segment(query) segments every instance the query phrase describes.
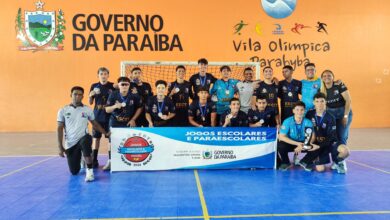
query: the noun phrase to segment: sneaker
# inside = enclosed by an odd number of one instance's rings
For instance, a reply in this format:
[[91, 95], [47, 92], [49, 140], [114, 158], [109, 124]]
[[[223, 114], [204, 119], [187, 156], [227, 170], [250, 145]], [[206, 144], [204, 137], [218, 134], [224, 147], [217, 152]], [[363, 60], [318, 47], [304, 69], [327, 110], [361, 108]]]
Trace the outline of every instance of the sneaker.
[[110, 171], [111, 167], [111, 162], [112, 161], [108, 160], [104, 167], [102, 169], [105, 171]]
[[92, 168], [88, 168], [87, 167], [86, 172], [85, 182], [90, 182], [94, 180], [94, 175], [93, 170]]
[[294, 154], [293, 158], [294, 164], [294, 165], [298, 166], [300, 161], [298, 157], [298, 155]]
[[291, 164], [282, 164], [279, 166], [279, 170], [285, 171], [288, 170], [291, 166]]
[[302, 162], [299, 161], [298, 165], [302, 167], [305, 171], [311, 172], [312, 170], [313, 169], [309, 167], [306, 163]]
[[333, 170], [337, 170], [338, 168], [338, 166], [334, 161], [331, 166], [332, 171]]
[[99, 167], [99, 163], [97, 159], [96, 161], [93, 161], [93, 168], [98, 168]]
[[345, 160], [344, 160], [338, 163], [338, 165], [337, 172], [341, 174], [345, 174], [347, 171], [347, 165]]

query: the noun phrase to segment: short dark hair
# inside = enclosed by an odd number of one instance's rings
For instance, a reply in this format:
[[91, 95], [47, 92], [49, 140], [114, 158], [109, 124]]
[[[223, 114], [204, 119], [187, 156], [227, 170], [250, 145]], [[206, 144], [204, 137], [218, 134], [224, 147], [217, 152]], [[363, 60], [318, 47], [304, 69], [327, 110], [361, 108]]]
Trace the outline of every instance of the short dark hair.
[[240, 102], [240, 100], [239, 99], [234, 97], [235, 98], [233, 98], [229, 101], [230, 105], [233, 101], [237, 101]]
[[163, 80], [157, 80], [155, 84], [156, 87], [161, 84], [163, 84], [166, 88], [167, 86], [167, 82]]
[[324, 93], [320, 92], [319, 92], [315, 94], [313, 98], [313, 100], [317, 99], [321, 99], [322, 98], [326, 100], [326, 95]]
[[295, 107], [302, 106], [303, 108], [307, 108], [306, 107], [305, 103], [301, 101], [298, 101], [293, 104], [293, 109], [295, 109]]
[[179, 65], [176, 67], [176, 71], [178, 71], [178, 69], [182, 69], [186, 70], [185, 66], [181, 65]]
[[294, 70], [292, 66], [288, 65], [286, 65], [282, 68], [285, 69], [287, 69], [291, 71], [293, 71]]
[[229, 66], [225, 65], [224, 65], [220, 67], [220, 72], [221, 72], [225, 69], [226, 69], [231, 72], [231, 68]]
[[122, 82], [126, 82], [130, 83], [131, 82], [129, 78], [127, 77], [119, 77], [117, 81], [118, 83]]
[[210, 91], [206, 88], [208, 87], [202, 86], [200, 87], [198, 87], [198, 93], [202, 91], [207, 91], [208, 92]]
[[98, 75], [100, 72], [107, 72], [109, 75], [109, 70], [105, 67], [100, 67], [97, 72]]
[[315, 64], [313, 63], [309, 63], [305, 64], [305, 71], [307, 68], [308, 67], [312, 66], [315, 67]]
[[245, 73], [247, 71], [252, 71], [254, 70], [250, 67], [246, 67], [243, 72]]
[[269, 69], [273, 70], [273, 68], [271, 66], [267, 66], [263, 68], [263, 72], [267, 69]]
[[139, 67], [134, 67], [133, 69], [132, 67], [131, 73], [133, 73], [135, 71], [141, 71], [142, 72], [141, 68]]
[[71, 88], [71, 93], [72, 95], [73, 91], [81, 91], [84, 95], [84, 89], [80, 86], [75, 86]]
[[208, 65], [208, 63], [207, 59], [203, 58], [202, 58], [198, 60], [198, 64], [203, 64]]
[[262, 94], [257, 95], [256, 100], [256, 101], [259, 100], [266, 100], [267, 102], [267, 96], [266, 95], [261, 93]]

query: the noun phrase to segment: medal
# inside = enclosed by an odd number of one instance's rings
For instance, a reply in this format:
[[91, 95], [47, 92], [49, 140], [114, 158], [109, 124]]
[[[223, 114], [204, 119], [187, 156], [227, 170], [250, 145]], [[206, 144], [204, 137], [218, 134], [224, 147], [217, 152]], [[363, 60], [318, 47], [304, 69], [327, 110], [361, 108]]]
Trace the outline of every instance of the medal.
[[176, 87], [175, 90], [175, 91], [177, 94], [180, 90], [180, 88]]
[[291, 97], [293, 96], [292, 92], [288, 92], [288, 96]]
[[96, 88], [93, 89], [96, 94], [100, 94], [100, 89], [96, 87]]
[[216, 95], [212, 95], [211, 100], [214, 102], [218, 102], [218, 97]]
[[163, 101], [160, 107], [160, 102], [157, 102], [158, 112], [158, 116], [161, 118], [163, 115], [162, 110], [163, 112], [165, 102]]
[[126, 107], [127, 99], [127, 95], [125, 100], [124, 98], [121, 94], [120, 97], [122, 101], [121, 105], [122, 107]]
[[229, 92], [231, 91], [227, 90], [225, 91], [226, 95], [229, 95], [231, 93]]
[[201, 115], [201, 118], [204, 123], [206, 120], [205, 116], [206, 118], [207, 108], [207, 101], [204, 107], [202, 107], [199, 102], [199, 107]]
[[262, 119], [259, 121], [262, 125], [264, 122], [264, 120]]

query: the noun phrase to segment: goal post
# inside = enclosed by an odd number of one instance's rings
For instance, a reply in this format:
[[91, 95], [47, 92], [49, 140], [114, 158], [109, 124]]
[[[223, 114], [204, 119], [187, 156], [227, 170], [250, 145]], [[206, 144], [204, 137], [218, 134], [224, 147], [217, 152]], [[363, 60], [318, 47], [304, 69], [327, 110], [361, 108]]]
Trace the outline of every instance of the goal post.
[[[168, 83], [176, 80], [176, 68], [179, 64], [185, 66], [186, 70], [186, 74], [185, 79], [188, 80], [194, 74], [198, 73], [198, 62], [172, 61], [121, 61], [121, 76], [129, 76], [129, 75], [134, 67], [139, 67], [142, 71], [142, 80], [149, 83], [153, 86], [156, 81], [161, 79], [167, 81]], [[254, 70], [254, 80], [260, 80], [260, 64], [257, 62], [209, 62], [207, 72], [213, 74], [216, 78], [221, 79], [220, 66], [226, 65], [230, 67], [232, 71], [231, 78], [243, 80], [243, 73], [245, 68], [250, 67]]]

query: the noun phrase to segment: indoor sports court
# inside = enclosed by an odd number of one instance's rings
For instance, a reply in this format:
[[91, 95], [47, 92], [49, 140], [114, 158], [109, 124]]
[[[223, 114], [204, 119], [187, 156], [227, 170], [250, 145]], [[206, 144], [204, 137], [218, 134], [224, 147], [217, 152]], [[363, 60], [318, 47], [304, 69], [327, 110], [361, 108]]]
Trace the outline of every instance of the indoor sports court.
[[388, 39], [390, 2], [382, 0], [358, 3], [351, 0], [340, 2], [296, 0], [201, 1], [87, 1], [28, 0], [21, 2], [9, 1], [4, 3], [0, 14], [3, 33], [0, 38], [3, 43], [0, 58], [3, 68], [0, 86], [0, 219], [300, 219], [390, 219], [390, 144], [390, 120], [388, 116], [390, 84], [390, 63], [385, 55], [390, 49]]

